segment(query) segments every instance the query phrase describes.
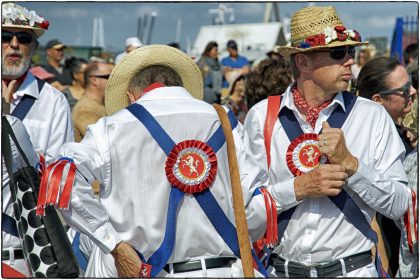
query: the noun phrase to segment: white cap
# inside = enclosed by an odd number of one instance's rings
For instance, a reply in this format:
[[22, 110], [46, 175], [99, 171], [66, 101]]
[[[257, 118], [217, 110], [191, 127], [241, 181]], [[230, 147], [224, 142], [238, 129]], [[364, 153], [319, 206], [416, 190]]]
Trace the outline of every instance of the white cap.
[[138, 37], [130, 37], [126, 39], [126, 44], [125, 42], [126, 47], [127, 47], [131, 46], [137, 48], [143, 46], [143, 45]]

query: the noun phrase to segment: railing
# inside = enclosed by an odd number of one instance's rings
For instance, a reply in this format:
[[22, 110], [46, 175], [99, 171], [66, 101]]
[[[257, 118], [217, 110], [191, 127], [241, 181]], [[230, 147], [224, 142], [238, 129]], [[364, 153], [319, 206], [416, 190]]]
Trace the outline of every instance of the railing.
[[398, 58], [400, 62], [404, 63], [403, 56], [403, 52], [407, 46], [413, 43], [418, 43], [418, 18], [413, 17], [415, 16], [409, 17], [408, 16], [404, 19], [403, 17], [399, 17], [396, 19], [396, 23], [393, 35], [391, 46], [391, 57]]

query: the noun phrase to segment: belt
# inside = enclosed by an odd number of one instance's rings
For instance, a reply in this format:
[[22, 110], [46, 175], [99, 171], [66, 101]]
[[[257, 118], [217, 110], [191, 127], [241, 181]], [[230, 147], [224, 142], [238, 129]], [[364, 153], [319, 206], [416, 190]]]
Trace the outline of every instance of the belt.
[[[204, 259], [207, 270], [208, 269], [224, 267], [229, 267], [237, 260], [236, 257], [220, 257], [216, 258], [214, 258]], [[200, 270], [202, 270], [202, 265], [200, 260], [196, 260], [194, 261], [189, 261], [185, 262], [173, 263], [173, 269], [174, 273], [179, 273]], [[168, 263], [164, 268], [165, 271], [170, 272], [170, 266]]]
[[[324, 278], [330, 278], [344, 275], [343, 274], [343, 269], [340, 260], [336, 260], [327, 264], [313, 265], [309, 266], [293, 261], [289, 261], [287, 266], [288, 270], [288, 274], [290, 278], [307, 278], [311, 277]], [[349, 256], [342, 259], [345, 265], [345, 271], [348, 272], [361, 268], [373, 262], [372, 261], [371, 251], [364, 252]], [[285, 264], [286, 260], [277, 254], [273, 254], [270, 263], [276, 269], [277, 277], [286, 277], [285, 268]]]
[[[21, 249], [15, 249], [14, 252], [14, 259], [23, 259], [24, 257], [23, 250]], [[2, 261], [9, 260], [10, 258], [10, 251], [8, 250], [2, 250]]]

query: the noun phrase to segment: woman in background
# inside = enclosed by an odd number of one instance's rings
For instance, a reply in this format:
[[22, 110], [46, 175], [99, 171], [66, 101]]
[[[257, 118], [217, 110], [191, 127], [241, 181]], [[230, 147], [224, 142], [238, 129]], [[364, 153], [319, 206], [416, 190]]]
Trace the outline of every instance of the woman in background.
[[79, 98], [83, 95], [85, 88], [84, 76], [83, 73], [88, 64], [87, 60], [80, 58], [72, 57], [67, 59], [65, 63], [65, 67], [69, 70], [73, 81], [71, 86], [67, 88], [63, 91], [69, 103], [71, 110], [72, 110], [75, 104]]

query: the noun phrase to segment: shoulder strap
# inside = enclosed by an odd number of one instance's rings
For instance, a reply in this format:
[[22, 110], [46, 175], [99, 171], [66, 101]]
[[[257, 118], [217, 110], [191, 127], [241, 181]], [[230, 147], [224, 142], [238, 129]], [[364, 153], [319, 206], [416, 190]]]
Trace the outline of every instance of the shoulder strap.
[[[28, 95], [24, 95], [17, 106], [15, 108], [11, 114], [21, 120], [23, 120], [26, 116], [37, 99], [32, 96]], [[45, 83], [45, 81], [41, 80], [40, 79], [35, 77], [37, 82], [39, 94], [40, 94]]]
[[267, 109], [267, 113], [264, 126], [264, 142], [266, 151], [267, 161], [267, 165], [268, 169], [269, 169], [271, 162], [270, 148], [273, 129], [278, 116], [281, 100], [281, 96], [279, 95], [275, 95], [277, 96], [269, 96], [268, 98]]

